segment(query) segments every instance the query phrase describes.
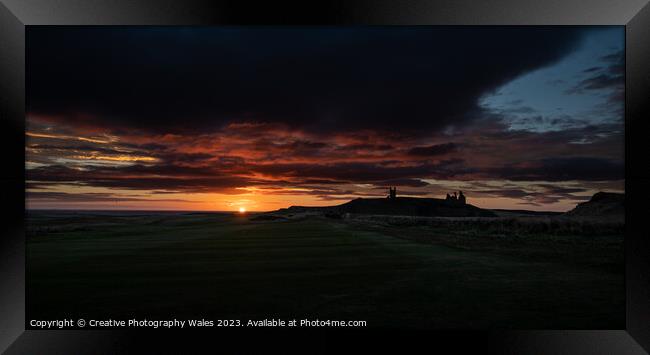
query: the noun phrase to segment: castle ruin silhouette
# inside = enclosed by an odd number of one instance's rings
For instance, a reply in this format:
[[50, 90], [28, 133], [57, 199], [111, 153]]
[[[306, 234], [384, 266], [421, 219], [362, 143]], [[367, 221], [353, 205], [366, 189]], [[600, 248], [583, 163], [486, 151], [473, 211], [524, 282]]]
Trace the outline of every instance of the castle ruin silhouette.
[[466, 204], [466, 198], [462, 191], [458, 191], [458, 195], [456, 192], [453, 192], [453, 195], [447, 193], [445, 200], [450, 202], [462, 204], [462, 205]]
[[396, 199], [396, 187], [389, 187], [389, 195], [386, 197], [391, 200]]
[[[463, 205], [467, 204], [466, 203], [466, 197], [463, 193], [463, 192], [459, 190], [458, 192], [453, 191], [453, 195], [448, 193], [447, 192], [445, 200], [448, 202]], [[389, 193], [387, 197], [387, 199], [391, 200], [395, 200], [397, 197], [397, 188], [395, 187], [389, 187]]]

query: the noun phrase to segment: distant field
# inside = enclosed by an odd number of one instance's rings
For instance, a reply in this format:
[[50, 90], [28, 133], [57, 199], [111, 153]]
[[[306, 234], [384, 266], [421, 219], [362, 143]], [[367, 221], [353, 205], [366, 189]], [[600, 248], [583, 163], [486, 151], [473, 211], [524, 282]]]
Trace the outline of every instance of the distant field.
[[290, 220], [251, 221], [248, 217], [226, 214], [80, 214], [30, 211], [28, 219], [27, 260], [28, 319], [103, 317], [125, 318], [137, 315], [151, 318], [194, 317], [213, 319], [315, 318], [338, 320], [366, 320], [370, 327], [616, 329], [624, 327], [624, 275], [622, 235], [616, 225], [589, 232], [589, 221], [579, 227], [553, 230], [522, 226], [524, 222], [500, 222], [491, 226], [479, 222], [450, 224], [434, 222], [414, 222], [386, 217], [331, 219], [314, 216]]

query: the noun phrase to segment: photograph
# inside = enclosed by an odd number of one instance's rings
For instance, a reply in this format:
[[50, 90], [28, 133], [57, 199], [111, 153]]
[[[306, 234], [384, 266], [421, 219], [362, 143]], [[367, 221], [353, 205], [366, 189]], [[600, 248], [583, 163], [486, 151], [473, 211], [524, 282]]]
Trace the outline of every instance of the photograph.
[[625, 181], [626, 26], [26, 26], [25, 31], [25, 315], [27, 329], [85, 328], [352, 328], [433, 330], [450, 329], [626, 329]]

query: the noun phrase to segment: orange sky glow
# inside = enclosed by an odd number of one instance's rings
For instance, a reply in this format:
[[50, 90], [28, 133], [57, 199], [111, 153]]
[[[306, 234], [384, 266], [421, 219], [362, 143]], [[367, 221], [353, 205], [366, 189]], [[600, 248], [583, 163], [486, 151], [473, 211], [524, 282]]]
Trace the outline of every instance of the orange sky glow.
[[[419, 178], [415, 175], [423, 163], [420, 159], [409, 154], [410, 147], [427, 144], [417, 139], [405, 138], [386, 144], [383, 137], [366, 132], [349, 135], [319, 136], [277, 125], [247, 124], [231, 125], [219, 132], [202, 135], [111, 135], [95, 129], [58, 126], [58, 133], [49, 119], [30, 117], [33, 131], [28, 131], [26, 148], [29, 190], [27, 204], [28, 209], [142, 210], [237, 211], [241, 208], [251, 211], [269, 211], [292, 206], [325, 206], [341, 204], [355, 198], [381, 198], [386, 195], [387, 186], [398, 185], [398, 196], [444, 198], [446, 193], [463, 190], [471, 204], [484, 208], [566, 211], [601, 189], [622, 191], [623, 180], [596, 182], [563, 181], [559, 182], [498, 180], [473, 172], [459, 175], [452, 179]], [[455, 151], [424, 161], [434, 167], [450, 160], [450, 156], [460, 156], [478, 169], [499, 163], [499, 144], [483, 141], [483, 151], [489, 153], [479, 156]], [[62, 163], [66, 166], [42, 178], [30, 179], [30, 172]], [[580, 193], [548, 199], [549, 192], [555, 188], [561, 188]], [[375, 171], [365, 169], [379, 163], [385, 171], [375, 177]], [[545, 154], [561, 154], [560, 147], [545, 147]], [[521, 137], [522, 142], [511, 141], [512, 147], [529, 143]], [[355, 183], [351, 180], [357, 176], [368, 181]], [[534, 163], [524, 161], [520, 166], [527, 167]], [[501, 191], [513, 191], [512, 196], [504, 195]], [[391, 177], [392, 173], [409, 175]], [[173, 160], [173, 169], [168, 167]]]
[[617, 26], [575, 28], [531, 26], [464, 28], [430, 26], [400, 27], [321, 27], [299, 28], [253, 27], [222, 28], [60, 27], [29, 27], [26, 45], [26, 204], [28, 209], [114, 210], [269, 211], [292, 206], [325, 206], [341, 204], [356, 198], [385, 198], [389, 187], [397, 187], [397, 196], [445, 199], [446, 194], [461, 190], [470, 204], [484, 208], [567, 212], [599, 191], [624, 192], [624, 27]]

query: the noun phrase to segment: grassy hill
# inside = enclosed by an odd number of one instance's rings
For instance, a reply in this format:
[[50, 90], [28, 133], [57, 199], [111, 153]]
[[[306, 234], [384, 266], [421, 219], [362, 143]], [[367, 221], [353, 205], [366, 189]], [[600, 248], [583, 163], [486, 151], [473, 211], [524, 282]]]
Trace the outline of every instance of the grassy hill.
[[309, 207], [293, 206], [287, 209], [280, 210], [281, 213], [304, 213], [313, 212], [327, 214], [331, 216], [339, 215], [343, 215], [347, 213], [359, 214], [382, 215], [407, 216], [438, 217], [495, 217], [496, 215], [490, 210], [482, 209], [472, 205], [432, 198], [420, 198], [398, 197], [394, 199], [382, 198], [374, 198], [368, 199], [358, 198], [337, 206], [323, 207]]
[[[625, 326], [625, 297], [622, 235], [576, 235], [567, 229], [561, 234], [510, 225], [508, 219], [490, 218], [446, 218], [357, 215], [353, 218], [337, 220], [316, 215], [308, 218], [266, 221], [252, 220], [253, 214], [90, 214], [35, 212], [28, 215], [27, 260], [27, 319], [132, 319], [217, 319], [260, 320], [267, 318], [300, 319], [363, 320], [371, 327], [431, 329], [450, 328], [618, 329]], [[424, 224], [404, 225], [417, 220], [425, 220]], [[487, 224], [495, 222], [503, 223], [502, 229]]]

